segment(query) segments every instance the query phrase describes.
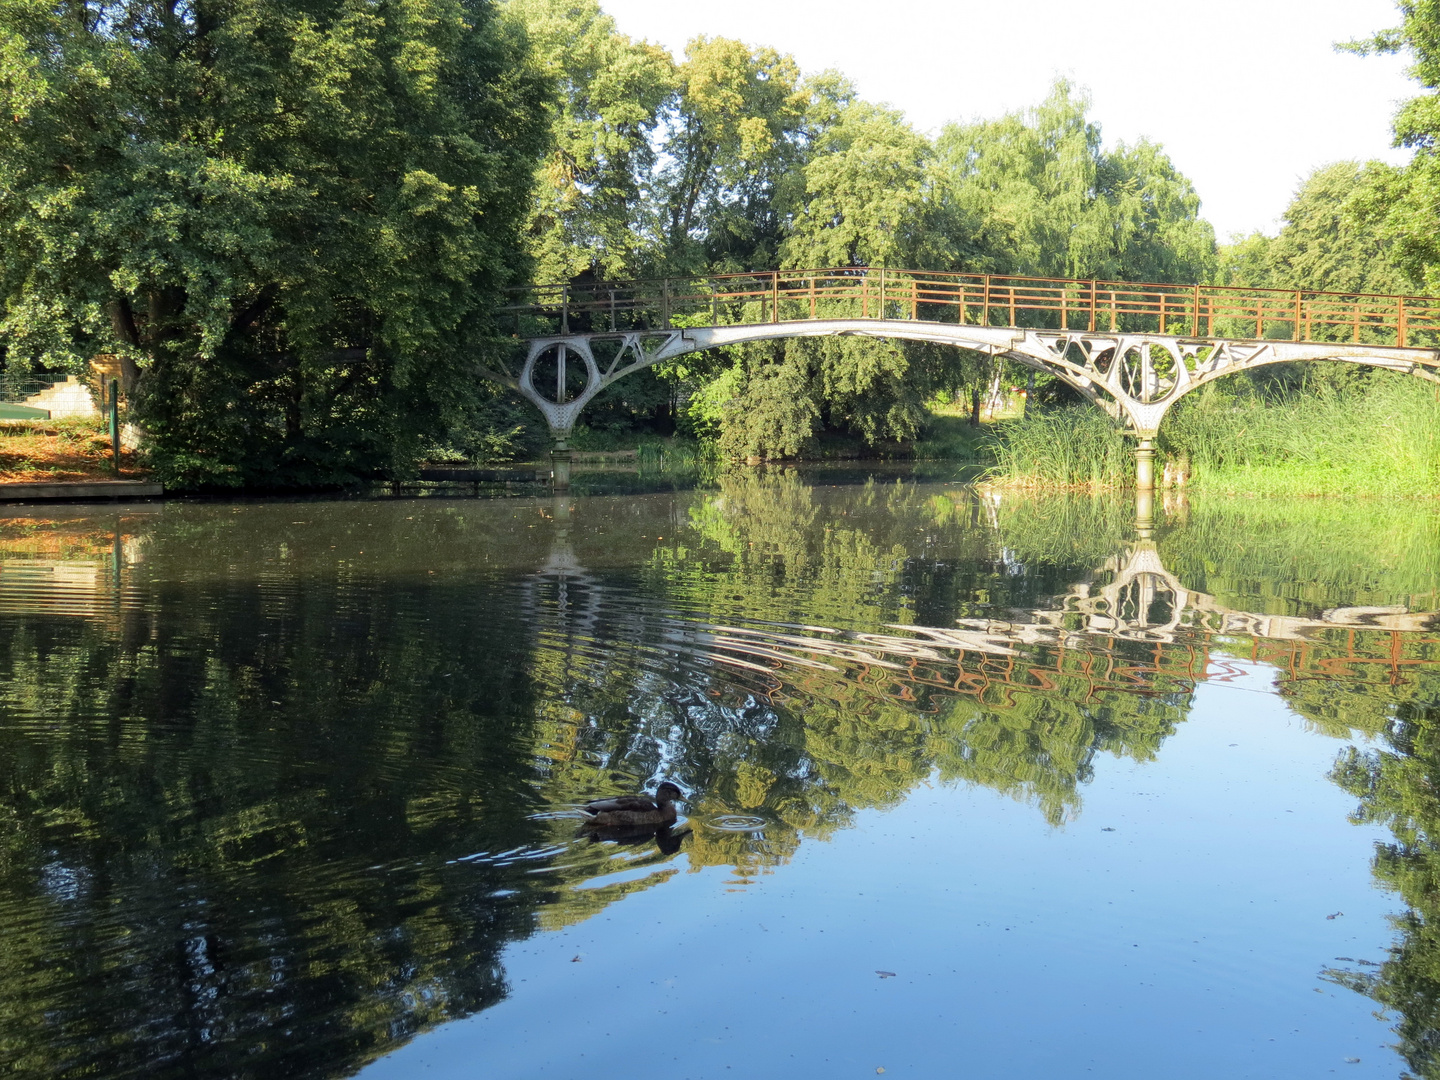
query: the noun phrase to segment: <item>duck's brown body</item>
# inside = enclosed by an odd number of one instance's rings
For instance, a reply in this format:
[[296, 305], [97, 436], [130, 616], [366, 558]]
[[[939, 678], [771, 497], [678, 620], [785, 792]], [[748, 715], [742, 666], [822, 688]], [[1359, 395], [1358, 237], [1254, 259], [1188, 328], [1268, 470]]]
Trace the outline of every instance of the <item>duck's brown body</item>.
[[675, 822], [677, 814], [674, 802], [683, 795], [679, 788], [667, 782], [660, 785], [655, 796], [623, 796], [590, 802], [581, 807], [581, 812], [586, 815], [585, 826], [600, 828], [627, 828], [668, 825]]

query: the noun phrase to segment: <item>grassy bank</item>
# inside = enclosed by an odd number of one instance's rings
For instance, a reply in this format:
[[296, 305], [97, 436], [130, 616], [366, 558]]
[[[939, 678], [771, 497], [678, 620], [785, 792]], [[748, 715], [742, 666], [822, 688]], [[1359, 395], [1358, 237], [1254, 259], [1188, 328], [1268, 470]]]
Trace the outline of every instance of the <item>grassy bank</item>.
[[[1275, 496], [1345, 495], [1395, 497], [1440, 496], [1440, 404], [1434, 386], [1411, 377], [1381, 371], [1342, 390], [1321, 382], [1282, 397], [1239, 396], [1213, 385], [1183, 400], [1164, 422], [1159, 443], [1161, 466], [1166, 460], [1186, 468], [1192, 490], [1209, 493]], [[995, 425], [995, 461], [988, 480], [1006, 486], [1045, 488], [1120, 488], [1133, 482], [1133, 441], [1122, 435], [1099, 409], [1087, 405], [1067, 407]]]
[[[110, 440], [103, 420], [76, 420], [0, 424], [0, 483], [37, 483], [115, 479]], [[124, 451], [121, 458], [122, 474], [127, 480], [141, 478], [134, 453]]]

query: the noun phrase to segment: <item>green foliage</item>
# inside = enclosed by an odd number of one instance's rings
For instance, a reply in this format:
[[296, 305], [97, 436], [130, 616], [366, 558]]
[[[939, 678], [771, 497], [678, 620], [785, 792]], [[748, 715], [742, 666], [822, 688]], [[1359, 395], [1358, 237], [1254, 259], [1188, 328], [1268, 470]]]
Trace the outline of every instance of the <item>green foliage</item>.
[[1440, 217], [1440, 5], [1433, 0], [1400, 0], [1401, 26], [1380, 31], [1367, 41], [1353, 42], [1341, 48], [1361, 54], [1407, 52], [1413, 61], [1408, 73], [1428, 92], [1402, 105], [1393, 123], [1396, 142], [1415, 151], [1411, 162], [1402, 169], [1384, 172], [1362, 207], [1385, 241], [1393, 246], [1395, 263], [1414, 281], [1423, 282], [1426, 293], [1440, 293], [1440, 230], [1435, 226]]
[[1393, 241], [1373, 215], [1373, 205], [1395, 181], [1395, 170], [1381, 162], [1339, 162], [1319, 168], [1302, 183], [1284, 213], [1282, 231], [1272, 239], [1258, 233], [1235, 239], [1221, 250], [1219, 283], [1242, 286], [1376, 294], [1402, 294], [1414, 292], [1416, 285], [1398, 265]]
[[1107, 415], [1089, 403], [1050, 410], [1034, 410], [1029, 416], [995, 424], [994, 443], [995, 464], [986, 475], [990, 482], [1019, 486], [1050, 488], [1107, 488], [1123, 486], [1133, 482], [1134, 463], [1133, 445]]
[[1162, 428], [1162, 447], [1174, 457], [1189, 459], [1196, 490], [1246, 494], [1355, 495], [1399, 497], [1433, 497], [1440, 488], [1440, 406], [1432, 387], [1408, 376], [1381, 372], [1341, 390], [1321, 380], [1304, 383], [1294, 392], [1275, 397], [1226, 393], [1223, 385], [1213, 385], [1180, 402]]
[[504, 14], [522, 25], [531, 43], [535, 63], [560, 90], [550, 109], [551, 151], [540, 166], [527, 233], [536, 282], [568, 281], [587, 273], [612, 280], [636, 273], [653, 256], [645, 241], [647, 181], [655, 167], [658, 131], [677, 90], [677, 68], [669, 54], [651, 43], [635, 42], [618, 32], [595, 0], [505, 0]]
[[804, 373], [793, 364], [769, 366], [747, 373], [740, 392], [725, 402], [718, 447], [723, 454], [733, 457], [753, 456], [784, 458], [796, 456], [814, 430], [819, 411]]
[[948, 125], [937, 140], [936, 151], [946, 199], [968, 234], [960, 243], [967, 270], [1058, 277], [1086, 277], [1165, 282], [1205, 281], [1214, 265], [1214, 230], [1199, 217], [1199, 199], [1192, 187], [1158, 146], [1147, 142], [1105, 150], [1099, 126], [1088, 117], [1089, 101], [1060, 80], [1045, 101], [1032, 110], [970, 125]]
[[159, 474], [173, 485], [326, 484], [407, 469], [426, 440], [441, 438], [470, 403], [471, 365], [495, 337], [489, 317], [503, 287], [521, 273], [517, 233], [542, 140], [542, 79], [527, 65], [523, 39], [479, 0], [421, 0], [390, 8], [361, 8], [335, 0], [298, 7], [266, 0], [198, 8], [135, 0], [83, 4], [12, 0], [0, 11], [0, 209], [0, 330], [12, 364], [78, 367], [99, 351], [120, 353]]

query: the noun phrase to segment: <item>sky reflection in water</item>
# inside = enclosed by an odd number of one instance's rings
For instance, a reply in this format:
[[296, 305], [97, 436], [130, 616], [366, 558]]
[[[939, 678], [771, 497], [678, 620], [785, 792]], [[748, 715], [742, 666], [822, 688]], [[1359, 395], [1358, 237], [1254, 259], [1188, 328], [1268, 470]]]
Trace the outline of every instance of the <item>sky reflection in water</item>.
[[[1129, 507], [1097, 500], [986, 498], [962, 487], [900, 483], [836, 486], [746, 472], [703, 491], [638, 496], [183, 505], [14, 516], [0, 524], [0, 839], [0, 1058], [16, 1075], [299, 1076], [433, 1074], [517, 1076], [748, 1075], [1198, 1076], [1439, 1075], [1440, 953], [1433, 941], [1436, 723], [1440, 698], [1440, 546], [1432, 507], [1218, 502], [1171, 506], [1152, 541], [1136, 541]], [[580, 833], [575, 803], [667, 778], [686, 788], [686, 820], [665, 835], [602, 840]]]

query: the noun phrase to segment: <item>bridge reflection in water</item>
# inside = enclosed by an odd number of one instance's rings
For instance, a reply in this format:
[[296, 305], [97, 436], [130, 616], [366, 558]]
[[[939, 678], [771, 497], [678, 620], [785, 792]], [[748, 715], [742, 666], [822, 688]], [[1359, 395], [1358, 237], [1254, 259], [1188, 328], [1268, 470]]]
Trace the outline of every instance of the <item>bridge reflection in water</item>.
[[[1227, 681], [1238, 658], [1274, 667], [1288, 679], [1343, 677], [1362, 667], [1400, 681], [1406, 668], [1435, 667], [1434, 657], [1406, 646], [1439, 646], [1440, 610], [1413, 610], [1401, 605], [1332, 607], [1310, 617], [1239, 610], [1184, 584], [1165, 567], [1154, 541], [1140, 540], [1040, 607], [1006, 612], [1004, 617], [958, 618], [953, 626], [887, 624], [888, 633], [789, 623], [721, 625], [671, 613], [656, 616], [643, 637], [674, 655], [705, 661], [751, 676], [750, 685], [767, 696], [782, 695], [787, 682], [800, 673], [885, 672], [901, 700], [914, 701], [916, 688], [981, 696], [1002, 689], [1053, 690], [1057, 676], [1087, 682], [1091, 692], [1174, 689], [1175, 681]], [[602, 623], [610, 587], [583, 569], [568, 541], [571, 499], [557, 495], [552, 510], [557, 527], [553, 549], [537, 575], [555, 587], [555, 605], [536, 604], [532, 610], [550, 622], [551, 640], [557, 645], [573, 634], [589, 639]], [[1211, 648], [1218, 639], [1226, 646], [1218, 653]]]
[[[0, 531], [0, 802], [11, 840], [0, 911], [10, 934], [0, 958], [0, 1001], [22, 1069], [108, 1075], [346, 1075], [428, 1027], [484, 1009], [511, 994], [505, 950], [542, 930], [570, 926], [690, 868], [725, 867], [726, 889], [742, 889], [872, 808], [893, 806], [933, 779], [1011, 795], [1055, 825], [1076, 819], [1084, 786], [1111, 759], [1152, 760], [1189, 715], [1199, 683], [1275, 671], [1280, 692], [1312, 728], [1392, 755], [1345, 757], [1339, 778], [1381, 822], [1376, 796], [1403, 790], [1407, 814], [1433, 817], [1426, 768], [1440, 668], [1432, 531], [1426, 507], [1286, 508], [1291, 519], [1317, 515], [1309, 531], [1259, 505], [1191, 508], [1191, 522], [1136, 539], [1132, 507], [1086, 501], [997, 501], [955, 488], [886, 483], [837, 488], [751, 473], [721, 479], [717, 490], [640, 497], [183, 505], [142, 517], [9, 520]], [[680, 847], [594, 843], [578, 835], [574, 803], [666, 775], [686, 784], [691, 832]], [[1373, 982], [1334, 972], [1382, 1002], [1438, 969], [1422, 925], [1433, 903], [1412, 889], [1422, 923]], [[1403, 1002], [1420, 1064], [1440, 1025], [1422, 994]], [[1367, 567], [1344, 566], [1325, 545], [1370, 552]], [[1428, 841], [1410, 841], [1397, 858], [1428, 858]]]

